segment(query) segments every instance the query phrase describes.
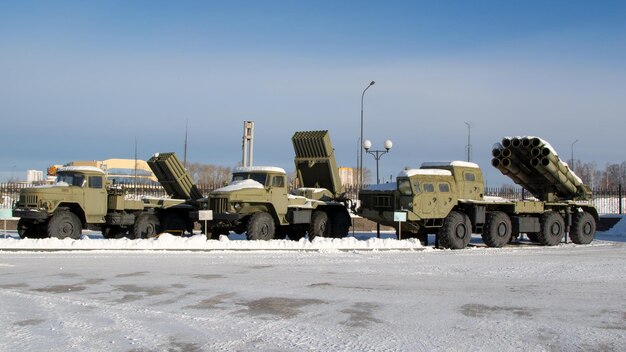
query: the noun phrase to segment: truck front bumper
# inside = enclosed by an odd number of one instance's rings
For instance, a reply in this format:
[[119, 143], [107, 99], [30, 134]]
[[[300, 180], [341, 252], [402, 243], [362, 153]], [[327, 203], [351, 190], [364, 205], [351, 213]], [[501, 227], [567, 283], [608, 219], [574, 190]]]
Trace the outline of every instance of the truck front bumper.
[[242, 218], [242, 215], [235, 213], [214, 213], [213, 215], [213, 219], [217, 221], [235, 222], [236, 221]]
[[[240, 220], [243, 216], [239, 214], [235, 213], [213, 213], [213, 220], [210, 221], [233, 222]], [[189, 216], [192, 221], [199, 221], [199, 215], [198, 211], [192, 211], [194, 212], [190, 212]]]
[[36, 209], [22, 208], [16, 208], [14, 209], [13, 210], [13, 217], [24, 218], [22, 219], [39, 220], [44, 220], [48, 217], [47, 213]]

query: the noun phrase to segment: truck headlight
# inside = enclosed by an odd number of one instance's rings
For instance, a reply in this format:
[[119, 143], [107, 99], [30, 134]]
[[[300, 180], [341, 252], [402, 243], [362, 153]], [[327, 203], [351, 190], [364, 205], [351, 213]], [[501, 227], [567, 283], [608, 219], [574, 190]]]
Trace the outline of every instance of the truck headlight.
[[239, 211], [242, 207], [241, 203], [235, 203], [234, 202], [233, 207], [236, 211]]

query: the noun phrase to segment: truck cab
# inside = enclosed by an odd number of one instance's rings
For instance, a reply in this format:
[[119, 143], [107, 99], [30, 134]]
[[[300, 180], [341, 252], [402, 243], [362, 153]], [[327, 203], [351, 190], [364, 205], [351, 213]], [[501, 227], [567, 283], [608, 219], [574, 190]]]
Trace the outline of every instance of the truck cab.
[[[21, 191], [20, 197], [13, 211], [13, 216], [19, 217], [18, 231], [22, 235], [39, 235], [43, 232], [61, 231], [61, 233], [54, 233], [54, 237], [75, 237], [80, 234], [80, 230], [88, 223], [103, 223], [107, 212], [107, 194], [105, 172], [99, 168], [86, 166], [72, 166], [60, 168], [57, 172], [57, 178], [55, 184], [28, 188]], [[56, 222], [53, 218], [58, 213], [59, 217], [68, 218], [59, 226], [55, 226]]]
[[275, 167], [238, 167], [233, 170], [233, 179], [229, 185], [212, 191], [202, 207], [213, 211], [213, 219], [209, 225], [212, 238], [232, 230], [239, 234], [246, 233], [247, 238], [256, 240], [283, 239], [288, 235], [291, 240], [298, 240], [306, 235], [311, 240], [317, 237], [346, 237], [351, 221], [347, 208], [344, 189], [341, 184], [328, 131], [302, 131], [295, 133], [292, 138], [295, 154], [295, 163], [298, 183], [301, 187], [288, 194], [286, 173], [284, 169]]
[[445, 220], [452, 210], [458, 207], [460, 202], [473, 201], [483, 201], [484, 188], [482, 172], [477, 164], [461, 161], [424, 163], [417, 169], [405, 169], [397, 176], [396, 183], [372, 186], [361, 191], [359, 195], [360, 205], [358, 211], [359, 215], [381, 224], [398, 228], [398, 224], [394, 220], [394, 212], [405, 212], [407, 216], [407, 222], [402, 225], [402, 238], [413, 237], [419, 238], [423, 243], [427, 243], [427, 233], [432, 232], [443, 226]]
[[213, 212], [214, 223], [218, 227], [228, 228], [228, 224], [235, 223], [235, 232], [240, 233], [245, 232], [245, 219], [253, 214], [261, 211], [275, 214], [275, 221], [280, 224], [286, 224], [287, 205], [287, 184], [286, 173], [284, 169], [276, 167], [253, 166], [251, 167], [238, 167], [233, 170], [233, 176], [231, 182], [226, 186], [212, 191], [208, 197], [208, 206]]
[[483, 199], [484, 188], [482, 172], [477, 164], [459, 161], [451, 162], [424, 162], [419, 169], [404, 169], [397, 177], [395, 184], [377, 185], [364, 189], [360, 194], [361, 206], [358, 212], [365, 217], [389, 226], [393, 226], [393, 211], [405, 211], [407, 215], [407, 221], [419, 221], [427, 219], [426, 226], [440, 226], [442, 221], [453, 208], [458, 204], [459, 200], [474, 200], [479, 201]]

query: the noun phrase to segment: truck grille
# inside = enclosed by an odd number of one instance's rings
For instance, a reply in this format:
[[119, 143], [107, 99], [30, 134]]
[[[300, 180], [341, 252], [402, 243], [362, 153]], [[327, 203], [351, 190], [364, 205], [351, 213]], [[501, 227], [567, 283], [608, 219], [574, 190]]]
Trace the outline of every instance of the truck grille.
[[19, 204], [26, 207], [37, 207], [38, 201], [38, 197], [35, 195], [20, 195], [19, 200]]
[[370, 209], [382, 211], [394, 211], [395, 198], [393, 194], [369, 193], [361, 193], [360, 196], [361, 204], [362, 208], [366, 209]]
[[215, 213], [223, 213], [227, 212], [228, 208], [228, 199], [226, 198], [211, 198], [209, 203], [210, 209], [211, 210]]

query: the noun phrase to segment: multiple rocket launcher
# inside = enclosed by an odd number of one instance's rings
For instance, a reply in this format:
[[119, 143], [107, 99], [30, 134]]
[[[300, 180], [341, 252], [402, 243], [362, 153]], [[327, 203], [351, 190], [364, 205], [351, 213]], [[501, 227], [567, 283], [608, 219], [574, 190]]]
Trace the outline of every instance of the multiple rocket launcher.
[[[592, 195], [589, 187], [583, 184], [581, 179], [559, 157], [550, 144], [541, 138], [530, 136], [519, 136], [517, 137], [505, 137], [493, 146], [492, 155], [492, 165], [515, 182], [530, 192], [538, 199], [544, 201], [579, 200], [590, 200]], [[173, 153], [161, 153], [153, 156], [148, 163], [163, 185], [174, 198], [189, 199], [198, 199], [202, 196], [189, 177], [184, 171], [184, 167]], [[294, 135], [294, 146], [297, 156], [324, 158], [328, 152], [323, 144], [313, 144], [308, 140], [315, 140], [321, 137], [316, 134], [322, 132], [305, 132]], [[334, 189], [332, 185], [338, 183], [331, 180], [325, 180], [325, 186], [340, 194], [342, 189]], [[320, 165], [314, 162], [314, 166], [325, 167]], [[313, 166], [309, 173], [315, 171]], [[333, 175], [337, 180], [339, 175]]]
[[549, 143], [539, 137], [524, 136], [522, 137], [504, 137], [501, 142], [494, 145], [492, 152], [492, 165], [515, 182], [530, 192], [538, 199], [544, 201], [571, 200], [591, 200], [591, 191], [588, 186], [584, 185], [579, 177], [570, 169], [568, 165], [559, 159], [558, 155]]

